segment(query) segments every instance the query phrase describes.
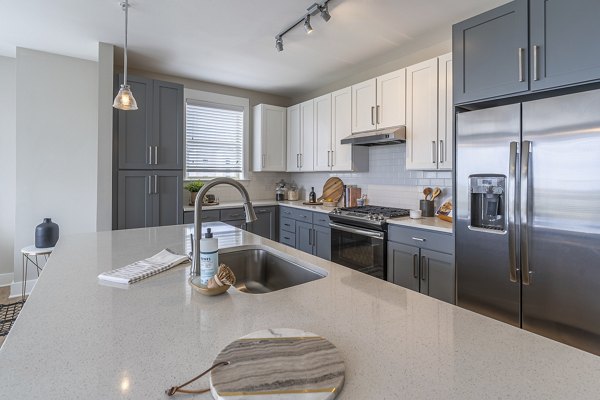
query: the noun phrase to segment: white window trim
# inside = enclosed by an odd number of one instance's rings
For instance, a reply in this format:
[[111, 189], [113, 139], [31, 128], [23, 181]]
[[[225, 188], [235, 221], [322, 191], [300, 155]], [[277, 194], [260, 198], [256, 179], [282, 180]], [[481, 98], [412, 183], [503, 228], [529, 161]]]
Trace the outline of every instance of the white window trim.
[[[242, 156], [243, 160], [243, 171], [237, 180], [247, 180], [250, 166], [250, 136], [249, 132], [250, 116], [250, 103], [248, 98], [239, 97], [209, 92], [186, 88], [184, 88], [184, 100], [186, 104], [188, 99], [193, 100], [242, 107], [243, 109], [243, 152]], [[184, 180], [189, 181], [195, 180], [210, 181], [215, 177], [202, 177], [198, 178], [194, 177], [190, 178], [187, 174], [187, 161], [186, 162], [185, 175]], [[184, 120], [184, 135], [187, 135], [187, 129], [186, 128], [187, 116]], [[185, 147], [186, 141], [184, 137], [184, 153], [187, 160], [187, 149]]]

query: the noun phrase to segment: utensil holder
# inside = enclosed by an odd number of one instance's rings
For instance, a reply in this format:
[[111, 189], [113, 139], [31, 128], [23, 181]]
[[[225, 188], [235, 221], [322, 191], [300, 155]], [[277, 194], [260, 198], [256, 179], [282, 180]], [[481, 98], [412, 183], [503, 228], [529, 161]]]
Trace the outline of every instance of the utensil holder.
[[433, 217], [434, 215], [434, 202], [431, 200], [420, 200], [420, 209], [422, 212], [422, 216], [425, 217]]

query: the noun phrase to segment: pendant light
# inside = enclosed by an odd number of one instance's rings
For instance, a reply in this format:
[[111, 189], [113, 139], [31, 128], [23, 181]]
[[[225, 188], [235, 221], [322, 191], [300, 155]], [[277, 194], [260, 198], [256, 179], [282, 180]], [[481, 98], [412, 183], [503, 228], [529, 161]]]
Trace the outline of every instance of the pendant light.
[[127, 48], [128, 16], [129, 0], [126, 0], [120, 4], [125, 14], [125, 30], [124, 53], [124, 83], [120, 85], [120, 88], [118, 93], [114, 100], [113, 107], [118, 109], [127, 111], [132, 110], [137, 110], [138, 108], [137, 103], [131, 91], [130, 87], [127, 83]]

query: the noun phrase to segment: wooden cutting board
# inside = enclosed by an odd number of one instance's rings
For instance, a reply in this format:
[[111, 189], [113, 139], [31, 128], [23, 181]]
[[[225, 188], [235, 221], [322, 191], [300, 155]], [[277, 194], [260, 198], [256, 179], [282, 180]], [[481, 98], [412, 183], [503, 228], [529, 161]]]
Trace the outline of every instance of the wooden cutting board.
[[211, 371], [210, 382], [212, 394], [215, 400], [254, 399], [262, 399], [287, 400], [291, 399], [306, 400], [333, 400], [342, 389], [345, 375], [345, 364], [337, 348], [326, 339], [313, 333], [292, 329], [280, 328], [254, 332], [231, 343], [220, 352], [212, 365], [224, 362], [230, 363]]
[[343, 194], [343, 182], [340, 178], [336, 177], [330, 177], [325, 183], [323, 189], [323, 194], [316, 200], [318, 201], [330, 199], [335, 202], [338, 202], [341, 198]]

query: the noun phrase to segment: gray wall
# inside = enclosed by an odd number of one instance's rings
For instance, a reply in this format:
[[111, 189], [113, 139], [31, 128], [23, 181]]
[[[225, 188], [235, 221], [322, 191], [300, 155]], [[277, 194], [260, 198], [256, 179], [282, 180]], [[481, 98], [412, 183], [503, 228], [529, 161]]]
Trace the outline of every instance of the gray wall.
[[14, 58], [0, 57], [0, 181], [2, 189], [0, 196], [0, 286], [8, 284], [12, 281], [15, 219], [16, 161], [16, 62]]
[[19, 249], [34, 242], [34, 227], [45, 217], [52, 217], [60, 226], [60, 236], [83, 232], [96, 231], [97, 206], [98, 148], [98, 64], [94, 62], [21, 48], [17, 48], [16, 68], [17, 84], [17, 108], [16, 177], [15, 282], [21, 281], [20, 258]]

